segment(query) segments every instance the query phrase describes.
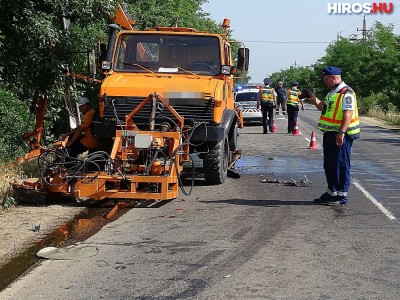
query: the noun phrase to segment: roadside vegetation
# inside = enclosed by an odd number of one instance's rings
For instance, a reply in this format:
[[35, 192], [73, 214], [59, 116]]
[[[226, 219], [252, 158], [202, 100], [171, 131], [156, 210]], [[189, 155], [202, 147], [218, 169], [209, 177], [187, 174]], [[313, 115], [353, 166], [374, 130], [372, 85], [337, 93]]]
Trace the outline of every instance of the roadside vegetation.
[[[99, 85], [64, 76], [62, 70], [67, 69], [72, 72], [94, 77], [102, 75], [98, 70], [96, 75], [88, 70], [88, 57], [96, 57], [99, 52], [99, 44], [107, 42], [108, 29], [107, 25], [111, 23], [110, 15], [120, 0], [71, 0], [66, 2], [61, 0], [47, 1], [18, 0], [1, 2], [0, 10], [0, 76], [0, 208], [13, 205], [12, 191], [8, 182], [21, 176], [17, 168], [9, 163], [27, 152], [28, 148], [22, 138], [23, 134], [32, 130], [35, 122], [35, 108], [34, 95], [41, 94], [48, 97], [48, 101], [42, 144], [48, 146], [58, 139], [62, 133], [68, 130], [68, 113], [65, 108], [74, 103], [83, 94], [95, 101]], [[272, 74], [273, 82], [281, 80], [287, 83], [293, 80], [299, 81], [301, 87], [311, 88], [321, 99], [326, 94], [320, 74], [325, 65], [335, 65], [342, 68], [345, 81], [354, 88], [358, 97], [359, 109], [362, 114], [384, 119], [393, 124], [400, 124], [400, 118], [398, 112], [400, 108], [400, 38], [393, 33], [393, 26], [386, 26], [376, 23], [365, 41], [351, 41], [342, 39], [328, 46], [326, 54], [310, 67], [291, 68]], [[137, 20], [136, 29], [143, 29], [156, 26], [181, 26], [216, 32], [221, 32], [218, 22], [210, 19], [209, 14], [201, 10], [201, 5], [208, 0], [159, 1], [153, 0], [136, 0], [126, 6], [133, 19]], [[240, 82], [247, 83], [252, 79], [247, 75]], [[257, 62], [252, 61], [250, 56], [250, 65]]]
[[324, 56], [319, 59], [316, 63], [308, 67], [291, 68], [272, 74], [272, 78], [274, 82], [282, 80], [288, 83], [294, 80], [300, 81], [300, 88], [308, 88], [314, 91], [319, 98], [323, 99], [327, 92], [324, 86], [321, 74], [322, 69], [326, 66], [331, 65], [340, 67], [343, 72], [343, 79], [356, 91], [360, 114], [373, 117], [378, 118], [394, 125], [400, 125], [400, 50], [400, 36], [393, 33], [394, 27], [391, 25], [385, 26], [378, 22], [376, 22], [365, 40], [351, 41], [343, 38], [329, 45]]

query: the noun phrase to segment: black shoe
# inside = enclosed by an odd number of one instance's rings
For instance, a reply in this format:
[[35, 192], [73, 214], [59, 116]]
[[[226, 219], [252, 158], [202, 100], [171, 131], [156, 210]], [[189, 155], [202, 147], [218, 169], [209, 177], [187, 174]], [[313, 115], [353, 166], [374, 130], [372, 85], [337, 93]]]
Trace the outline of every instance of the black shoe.
[[273, 132], [273, 130], [274, 129], [270, 128], [270, 132]]
[[347, 205], [348, 201], [348, 199], [344, 196], [336, 196], [332, 197], [332, 199], [333, 200], [328, 202], [329, 205], [338, 206]]
[[314, 199], [314, 203], [320, 204], [323, 203], [333, 202], [336, 201], [335, 197], [331, 196], [331, 194], [327, 192], [326, 192], [323, 194], [318, 198]]
[[267, 131], [263, 131], [263, 134], [267, 134], [269, 132]]

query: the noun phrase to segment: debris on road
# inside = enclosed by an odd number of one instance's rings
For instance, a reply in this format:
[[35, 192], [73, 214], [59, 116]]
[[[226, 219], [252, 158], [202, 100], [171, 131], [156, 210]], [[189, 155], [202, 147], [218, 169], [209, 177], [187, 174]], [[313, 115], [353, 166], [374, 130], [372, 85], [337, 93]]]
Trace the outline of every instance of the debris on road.
[[78, 259], [85, 258], [97, 255], [99, 251], [96, 246], [88, 245], [72, 245], [64, 248], [46, 247], [42, 249], [36, 254], [38, 257], [56, 260], [73, 260]]
[[275, 178], [273, 179], [269, 179], [264, 177], [264, 175], [260, 175], [261, 181], [263, 183], [269, 183], [282, 184], [286, 186], [292, 186], [307, 187], [311, 185], [311, 183], [308, 179], [306, 175], [304, 175], [304, 178], [303, 178], [298, 181], [291, 177], [289, 181], [282, 181]]

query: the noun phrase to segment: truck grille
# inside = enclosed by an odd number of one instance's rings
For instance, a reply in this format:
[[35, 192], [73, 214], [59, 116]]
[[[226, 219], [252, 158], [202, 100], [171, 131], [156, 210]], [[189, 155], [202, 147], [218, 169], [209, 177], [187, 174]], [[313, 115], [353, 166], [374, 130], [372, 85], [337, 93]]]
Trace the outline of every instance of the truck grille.
[[[177, 113], [184, 117], [185, 123], [189, 121], [200, 121], [209, 123], [213, 121], [213, 114], [214, 102], [208, 94], [206, 98], [211, 100], [199, 99], [170, 99], [170, 103]], [[120, 121], [125, 121], [125, 117], [131, 113], [145, 98], [133, 97], [107, 97], [105, 101], [104, 116], [107, 119], [115, 119], [117, 116]], [[133, 119], [136, 124], [144, 124], [149, 123], [151, 108], [151, 100], [135, 115]], [[156, 117], [156, 123], [160, 123], [168, 117], [169, 118], [175, 119], [171, 112], [165, 107], [161, 112], [157, 110]]]

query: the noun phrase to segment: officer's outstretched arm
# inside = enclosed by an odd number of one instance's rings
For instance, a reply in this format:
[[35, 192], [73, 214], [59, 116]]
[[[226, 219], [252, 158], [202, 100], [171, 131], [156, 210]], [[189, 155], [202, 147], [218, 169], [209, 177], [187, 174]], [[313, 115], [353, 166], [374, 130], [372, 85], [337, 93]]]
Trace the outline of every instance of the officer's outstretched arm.
[[311, 91], [306, 89], [302, 91], [299, 97], [299, 98], [303, 99], [307, 99], [311, 101], [321, 112], [323, 107], [323, 102], [317, 98], [315, 94]]
[[315, 96], [308, 99], [316, 106], [318, 110], [322, 111], [323, 107], [323, 102], [320, 100]]

